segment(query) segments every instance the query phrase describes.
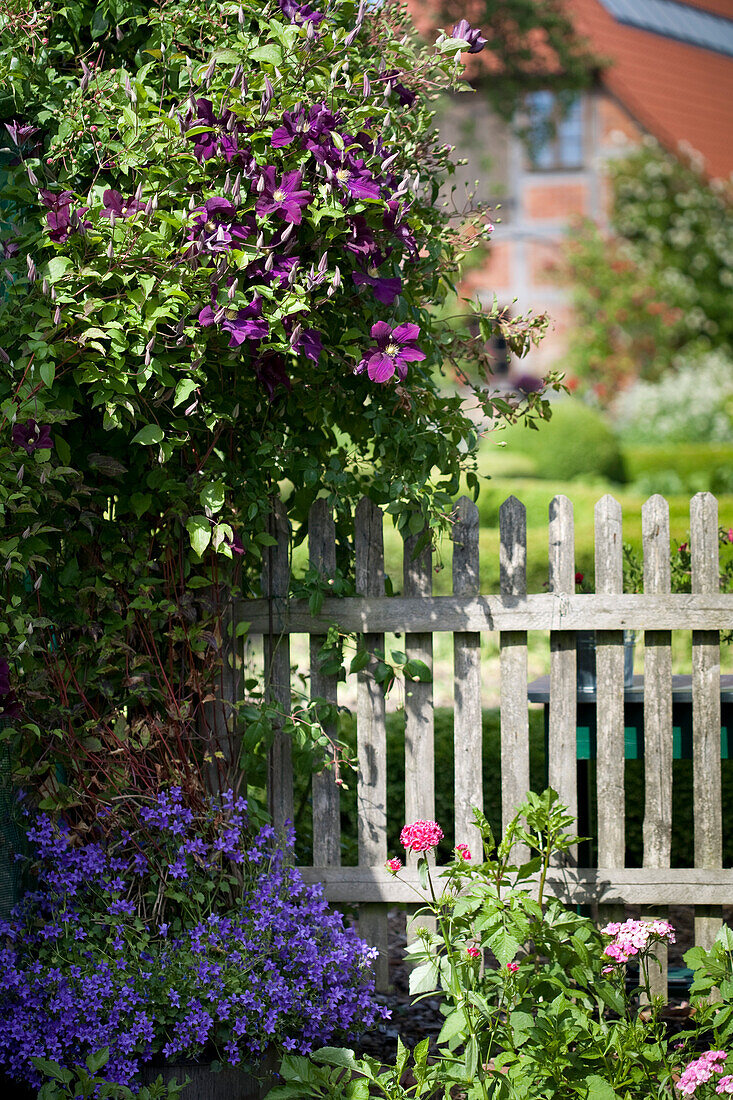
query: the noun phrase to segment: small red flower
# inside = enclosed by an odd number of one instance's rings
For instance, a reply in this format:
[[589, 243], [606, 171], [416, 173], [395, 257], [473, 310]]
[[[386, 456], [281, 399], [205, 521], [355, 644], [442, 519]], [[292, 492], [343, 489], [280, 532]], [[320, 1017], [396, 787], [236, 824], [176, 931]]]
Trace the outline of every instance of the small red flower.
[[575, 584], [579, 584], [583, 583], [584, 579], [584, 574], [581, 572], [575, 572]]
[[461, 856], [463, 860], [467, 861], [471, 861], [471, 853], [468, 847], [465, 843], [461, 843], [456, 845], [456, 850]]
[[469, 947], [467, 950], [467, 954], [470, 958], [475, 959], [479, 958], [481, 953], [477, 948], [473, 947]]
[[392, 874], [396, 874], [400, 870], [402, 866], [402, 861], [397, 857], [386, 860], [385, 866]]
[[511, 973], [515, 973], [519, 968], [519, 964], [514, 961], [507, 963], [507, 970]]

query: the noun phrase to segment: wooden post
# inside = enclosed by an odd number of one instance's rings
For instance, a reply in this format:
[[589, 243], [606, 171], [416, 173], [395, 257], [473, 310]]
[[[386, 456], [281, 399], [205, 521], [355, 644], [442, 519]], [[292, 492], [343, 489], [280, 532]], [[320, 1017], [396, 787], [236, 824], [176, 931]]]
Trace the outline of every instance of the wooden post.
[[[671, 636], [670, 631], [645, 631], [644, 730], [645, 776], [645, 809], [643, 829], [643, 865], [655, 868], [669, 868], [671, 861], [672, 788], [673, 742]], [[642, 506], [642, 533], [644, 553], [644, 594], [665, 595], [670, 593], [670, 555], [669, 510], [666, 500], [659, 495], [653, 495]], [[660, 944], [656, 952], [661, 967], [650, 970], [650, 983], [653, 994], [667, 997], [667, 949]], [[645, 909], [645, 916], [652, 918], [666, 915], [666, 909], [659, 907]]]
[[[722, 867], [722, 810], [720, 732], [721, 728], [720, 677], [720, 640], [718, 631], [692, 631], [693, 764], [694, 855], [696, 868], [715, 869]], [[692, 593], [719, 592], [718, 501], [709, 493], [699, 493], [690, 502], [691, 589]], [[721, 910], [710, 907], [697, 907], [695, 918], [695, 942], [709, 950], [721, 925]]]
[[[467, 842], [474, 861], [482, 861], [481, 835], [473, 823], [473, 807], [483, 810], [481, 679], [481, 635], [476, 632], [458, 632], [453, 634], [454, 652], [454, 818], [456, 843]], [[458, 596], [477, 596], [480, 591], [479, 560], [479, 519], [477, 506], [464, 495], [457, 503], [452, 537], [453, 543], [452, 577], [454, 594]]]
[[[527, 631], [504, 631], [499, 634], [500, 655], [501, 753], [501, 778], [502, 824], [504, 830], [529, 791], [529, 725], [527, 687]], [[500, 590], [503, 595], [522, 597], [526, 595], [526, 508], [516, 497], [511, 496], [500, 506], [499, 517], [500, 539]], [[514, 858], [521, 863], [530, 856], [526, 845], [517, 845]]]
[[[315, 866], [338, 866], [341, 861], [340, 788], [336, 781], [339, 777], [338, 771], [332, 766], [314, 775], [312, 783], [313, 845], [313, 862]], [[310, 565], [326, 579], [334, 578], [336, 567], [335, 526], [326, 499], [315, 500], [310, 510], [308, 532]], [[313, 634], [310, 639], [310, 673], [311, 697], [323, 699], [335, 708], [338, 701], [338, 676], [325, 674], [320, 670], [319, 653], [326, 636]], [[330, 719], [323, 722], [324, 733], [334, 742], [338, 734], [337, 722]]]
[[[625, 866], [625, 798], [624, 775], [625, 761], [624, 724], [624, 640], [622, 631], [599, 631], [596, 636], [596, 716], [597, 748], [596, 771], [598, 846], [598, 867], [619, 868]], [[611, 495], [605, 495], [595, 506], [595, 593], [619, 594], [623, 592], [622, 508]], [[623, 906], [603, 906], [599, 916], [604, 922], [623, 920]]]
[[[386, 776], [386, 714], [384, 691], [374, 678], [373, 669], [376, 662], [373, 657], [369, 665], [358, 674], [357, 699], [357, 790], [359, 863], [368, 866], [383, 865], [387, 859]], [[365, 596], [385, 596], [382, 514], [379, 508], [367, 498], [363, 498], [357, 506], [355, 517], [355, 566], [357, 595]], [[375, 968], [377, 990], [386, 991], [389, 985], [387, 908], [382, 903], [368, 903], [359, 906], [360, 935], [380, 951]], [[366, 632], [363, 644], [371, 654], [384, 651], [384, 634]]]
[[[561, 801], [576, 819], [578, 811], [577, 794], [576, 704], [577, 696], [576, 661], [576, 637], [573, 631], [552, 630], [550, 634], [551, 663], [550, 670], [549, 741], [549, 785], [557, 791]], [[573, 505], [567, 497], [560, 495], [551, 500], [549, 511], [549, 588], [555, 594], [575, 594], [575, 566]], [[567, 855], [567, 862], [577, 863], [577, 845]]]
[[[264, 669], [267, 700], [278, 708], [281, 718], [268, 757], [268, 799], [275, 831], [281, 834], [286, 821], [293, 821], [294, 814], [293, 793], [292, 748], [290, 739], [282, 727], [291, 709], [290, 665], [290, 644], [288, 634], [276, 636], [271, 632], [264, 637]], [[285, 603], [288, 595], [290, 573], [289, 554], [290, 529], [283, 503], [278, 498], [274, 503], [269, 522], [269, 532], [277, 544], [264, 549], [262, 588], [272, 607], [278, 603]]]
[[236, 636], [236, 623], [232, 605], [230, 601], [221, 611], [217, 635], [221, 657], [220, 675], [213, 687], [214, 698], [203, 703], [199, 720], [199, 728], [206, 745], [204, 758], [206, 781], [210, 794], [219, 795], [225, 790], [238, 790], [245, 779], [243, 763], [241, 759], [241, 742], [240, 731], [237, 727], [237, 704], [241, 697], [241, 668], [238, 663], [238, 657], [241, 651], [241, 642]]

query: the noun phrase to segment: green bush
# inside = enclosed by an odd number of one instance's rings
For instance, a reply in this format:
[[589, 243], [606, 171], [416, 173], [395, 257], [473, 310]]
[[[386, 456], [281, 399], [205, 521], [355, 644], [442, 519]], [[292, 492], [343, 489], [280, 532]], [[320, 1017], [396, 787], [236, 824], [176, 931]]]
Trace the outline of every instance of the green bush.
[[578, 400], [566, 399], [552, 405], [552, 419], [536, 431], [522, 427], [514, 427], [503, 433], [509, 454], [514, 451], [533, 461], [534, 477], [551, 480], [573, 480], [581, 478], [600, 478], [622, 483], [626, 480], [622, 451], [614, 432], [601, 414]]
[[710, 491], [716, 494], [733, 492], [733, 444], [717, 443], [691, 443], [687, 444], [667, 444], [651, 446], [624, 446], [624, 460], [628, 478], [643, 495], [659, 492], [665, 495], [674, 494], [693, 494], [700, 491]]

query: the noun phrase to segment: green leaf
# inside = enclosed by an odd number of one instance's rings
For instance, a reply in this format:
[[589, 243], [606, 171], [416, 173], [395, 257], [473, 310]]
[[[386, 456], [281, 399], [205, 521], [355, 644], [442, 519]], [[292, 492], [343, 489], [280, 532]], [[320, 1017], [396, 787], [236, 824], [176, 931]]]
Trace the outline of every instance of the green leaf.
[[521, 945], [519, 941], [511, 935], [506, 928], [500, 927], [498, 930], [488, 937], [488, 943], [490, 948], [501, 966], [506, 966], [509, 962], [513, 960], [520, 949]]
[[135, 493], [131, 496], [130, 501], [133, 511], [138, 519], [147, 512], [152, 500], [151, 494]]
[[131, 442], [147, 446], [160, 443], [164, 438], [164, 432], [157, 424], [148, 424], [139, 430], [133, 438]]
[[350, 665], [350, 673], [356, 673], [364, 669], [368, 665], [370, 658], [370, 653], [364, 649], [358, 651], [352, 659]]
[[605, 1080], [597, 1075], [591, 1075], [586, 1079], [588, 1087], [587, 1100], [616, 1100], [617, 1094], [611, 1085]]
[[733, 931], [727, 925], [723, 925], [717, 934], [715, 942], [721, 943], [726, 951], [733, 951]]
[[277, 66], [282, 65], [282, 51], [280, 47], [273, 43], [267, 43], [250, 51], [249, 56], [249, 61], [256, 61], [267, 62]]
[[420, 993], [434, 991], [438, 986], [438, 977], [436, 967], [432, 960], [422, 964], [411, 971], [409, 978], [409, 991], [412, 996]]
[[[311, 1055], [313, 1061], [330, 1065], [335, 1066], [343, 1067], [355, 1072], [364, 1073], [365, 1069], [361, 1062], [355, 1058], [354, 1051], [348, 1048], [328, 1047], [322, 1047]], [[368, 1072], [367, 1076], [372, 1076]]]
[[192, 547], [196, 554], [202, 556], [208, 545], [211, 539], [211, 526], [209, 520], [204, 516], [193, 516], [188, 519], [186, 526], [191, 542]]
[[405, 663], [403, 670], [404, 674], [407, 679], [421, 682], [431, 682], [433, 678], [431, 671], [427, 665], [422, 661], [418, 659], [411, 659]]
[[224, 481], [217, 481], [203, 487], [200, 492], [199, 497], [202, 506], [207, 507], [214, 513], [218, 512], [224, 505], [225, 493]]
[[109, 1050], [105, 1048], [99, 1051], [91, 1053], [86, 1060], [86, 1065], [92, 1075], [96, 1075], [101, 1068], [106, 1065], [109, 1060]]
[[72, 262], [70, 258], [66, 256], [54, 256], [49, 260], [46, 268], [47, 276], [52, 283], [57, 282], [69, 268]]
[[190, 378], [184, 378], [179, 381], [176, 387], [172, 407], [174, 408], [181, 404], [197, 389], [198, 383]]
[[50, 388], [53, 384], [55, 376], [55, 366], [53, 362], [47, 360], [40, 365], [40, 376], [46, 387]]

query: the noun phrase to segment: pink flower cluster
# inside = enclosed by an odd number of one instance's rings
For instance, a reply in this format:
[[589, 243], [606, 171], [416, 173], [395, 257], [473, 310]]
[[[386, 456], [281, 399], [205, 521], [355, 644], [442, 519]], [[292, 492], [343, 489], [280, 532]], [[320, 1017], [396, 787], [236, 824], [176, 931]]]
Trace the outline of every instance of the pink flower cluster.
[[402, 861], [398, 857], [394, 857], [387, 860], [384, 866], [393, 874], [398, 873], [402, 866]]
[[516, 962], [508, 962], [507, 965], [507, 970], [511, 973], [516, 973], [519, 968], [519, 964]]
[[475, 947], [467, 947], [467, 954], [470, 958], [475, 959], [479, 958], [481, 953], [480, 950]]
[[[674, 929], [669, 923], [663, 920], [644, 921], [628, 920], [623, 923], [610, 923], [602, 930], [603, 934], [614, 936], [613, 941], [604, 949], [604, 954], [617, 964], [625, 964], [632, 957], [645, 950], [653, 942], [664, 940], [670, 943], [675, 943]], [[612, 968], [607, 968], [606, 973]]]
[[[716, 1093], [721, 1094], [733, 1094], [733, 1075], [728, 1075], [721, 1078], [716, 1087]], [[733, 539], [729, 540], [733, 542]]]
[[443, 838], [443, 831], [436, 821], [427, 821], [420, 820], [404, 826], [400, 835], [400, 842], [408, 851], [419, 852], [426, 852], [436, 847]]
[[465, 843], [460, 843], [456, 845], [456, 850], [460, 855], [463, 860], [467, 861], [471, 861], [471, 853], [468, 847]]
[[[728, 1058], [726, 1052], [718, 1050], [716, 1051], [708, 1051], [688, 1064], [676, 1085], [677, 1090], [685, 1095], [693, 1095], [699, 1086], [709, 1081], [714, 1074], [720, 1074], [724, 1071], [722, 1063]], [[733, 1077], [723, 1077], [716, 1088], [717, 1093], [730, 1092], [731, 1090], [725, 1083], [733, 1081]]]

